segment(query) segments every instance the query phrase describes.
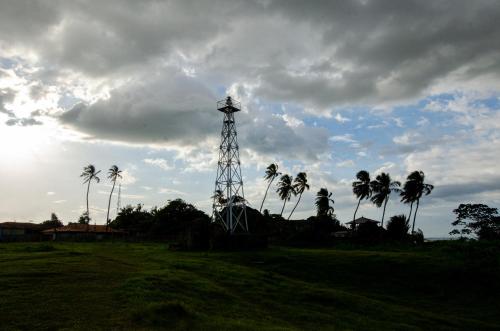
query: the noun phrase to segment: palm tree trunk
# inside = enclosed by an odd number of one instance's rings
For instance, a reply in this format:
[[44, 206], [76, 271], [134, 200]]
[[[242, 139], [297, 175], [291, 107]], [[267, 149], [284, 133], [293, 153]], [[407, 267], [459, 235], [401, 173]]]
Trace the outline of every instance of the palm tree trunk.
[[410, 210], [409, 215], [407, 219], [409, 221], [411, 218], [413, 204], [413, 200], [410, 205]]
[[273, 178], [269, 183], [267, 188], [265, 192], [265, 194], [260, 207], [259, 212], [263, 211], [262, 210], [263, 205], [268, 193], [268, 191], [274, 179], [274, 176]]
[[291, 220], [290, 219], [294, 211], [298, 205], [301, 199], [302, 193], [300, 193], [299, 197], [296, 204], [292, 210], [287, 220]]
[[412, 235], [414, 232], [416, 217], [419, 205], [419, 199], [417, 199], [417, 203], [416, 208], [414, 214], [414, 216], [412, 228]]
[[108, 206], [106, 220], [106, 234], [108, 231], [109, 222], [109, 218], [110, 206], [112, 197], [115, 186], [116, 180], [115, 181], [114, 179], [112, 188], [108, 202]]
[[355, 210], [354, 216], [353, 217], [353, 221], [355, 220], [358, 209], [359, 208], [361, 199], [359, 199], [358, 202], [357, 206]]
[[287, 200], [285, 198], [284, 202], [280, 215], [281, 216], [282, 216], [285, 206]]
[[89, 231], [90, 216], [89, 211], [89, 192], [91, 180], [93, 178], [89, 178], [88, 186], [87, 189], [86, 200], [87, 218], [86, 222], [87, 224], [87, 231]]
[[381, 227], [383, 228], [385, 214], [387, 202], [388, 202], [388, 197], [385, 201], [384, 205], [382, 218], [381, 223]]

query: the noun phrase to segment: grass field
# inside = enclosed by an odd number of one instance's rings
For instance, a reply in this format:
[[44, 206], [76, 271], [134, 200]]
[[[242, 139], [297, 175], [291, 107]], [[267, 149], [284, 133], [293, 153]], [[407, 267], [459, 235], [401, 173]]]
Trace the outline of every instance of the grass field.
[[14, 243], [0, 245], [0, 330], [52, 330], [56, 329], [99, 330], [125, 329], [142, 330], [158, 329], [177, 330], [456, 330], [500, 330], [499, 275], [499, 245], [438, 243], [428, 247], [407, 249], [303, 249], [276, 247], [260, 252], [171, 252], [165, 244], [119, 243]]

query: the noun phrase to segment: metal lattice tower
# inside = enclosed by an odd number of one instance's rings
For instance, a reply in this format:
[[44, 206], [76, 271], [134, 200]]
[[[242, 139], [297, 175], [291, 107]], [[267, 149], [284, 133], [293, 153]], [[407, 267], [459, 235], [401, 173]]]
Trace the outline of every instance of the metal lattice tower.
[[232, 100], [230, 96], [225, 99], [217, 102], [217, 109], [224, 114], [221, 135], [221, 142], [219, 150], [219, 156], [213, 201], [213, 211], [212, 220], [219, 223], [231, 234], [238, 232], [248, 232], [248, 228], [246, 210], [246, 201], [244, 197], [243, 182], [241, 172], [237, 135], [234, 117], [234, 113], [240, 111], [241, 107], [239, 102]]

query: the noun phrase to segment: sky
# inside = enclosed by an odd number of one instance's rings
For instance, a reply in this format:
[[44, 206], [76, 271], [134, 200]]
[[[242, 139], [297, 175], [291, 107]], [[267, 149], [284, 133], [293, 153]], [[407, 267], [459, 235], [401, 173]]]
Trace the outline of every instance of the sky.
[[[245, 193], [251, 207], [259, 208], [267, 183], [262, 179], [267, 165], [277, 163], [282, 173], [307, 172], [311, 189], [304, 194], [294, 218], [313, 216], [315, 193], [324, 186], [333, 193], [335, 213], [343, 223], [351, 220], [357, 202], [350, 187], [358, 170], [368, 170], [373, 178], [381, 171], [402, 182], [413, 170], [422, 170], [435, 191], [422, 199], [416, 224], [428, 237], [448, 235], [454, 215], [451, 211], [461, 203], [483, 203], [500, 208], [500, 32], [500, 8], [497, 1], [296, 1], [292, 0], [226, 1], [48, 1], [0, 0], [0, 221], [44, 221], [54, 212], [65, 222], [76, 221], [85, 209], [85, 188], [79, 176], [85, 165], [94, 164], [100, 172], [101, 182], [92, 184], [90, 194], [91, 216], [98, 224], [104, 223], [111, 182], [106, 178], [109, 167], [116, 163], [123, 171], [121, 201], [122, 205], [164, 206], [169, 199], [182, 198], [210, 214], [222, 120], [222, 114], [216, 110], [216, 102], [230, 95], [242, 103], [242, 110], [236, 116]], [[387, 217], [410, 211], [394, 194], [387, 205]], [[357, 215], [379, 219], [383, 211], [364, 200]], [[272, 188], [265, 207], [278, 214], [282, 205]], [[286, 217], [296, 201], [293, 197], [285, 209]], [[111, 215], [117, 213], [115, 195]]]

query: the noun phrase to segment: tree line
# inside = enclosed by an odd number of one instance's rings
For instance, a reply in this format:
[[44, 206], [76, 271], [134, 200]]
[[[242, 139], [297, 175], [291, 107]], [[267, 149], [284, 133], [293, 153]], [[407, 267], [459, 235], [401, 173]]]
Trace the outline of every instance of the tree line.
[[[387, 204], [392, 193], [398, 194], [402, 202], [410, 205], [410, 210], [406, 222], [410, 221], [413, 213], [412, 233], [415, 232], [415, 225], [421, 198], [431, 193], [434, 188], [434, 186], [425, 182], [425, 175], [423, 171], [413, 171], [407, 176], [406, 181], [403, 185], [398, 181], [392, 180], [389, 173], [383, 172], [378, 175], [372, 180], [368, 171], [362, 170], [356, 174], [356, 178], [352, 184], [352, 190], [358, 201], [354, 211], [353, 220], [354, 221], [361, 202], [368, 199], [379, 208], [383, 207], [381, 219], [381, 227], [384, 227], [384, 221]], [[283, 174], [278, 171], [279, 167], [276, 163], [272, 163], [265, 169], [264, 179], [268, 182], [259, 211], [261, 212], [268, 194], [270, 188], [275, 179], [279, 177], [276, 192], [283, 203], [280, 214], [282, 218], [286, 203], [291, 200], [291, 196], [298, 196], [297, 200], [287, 219], [290, 219], [301, 200], [302, 194], [310, 188], [306, 172], [299, 172], [294, 178], [288, 174]], [[332, 193], [326, 188], [321, 188], [316, 194], [316, 198], [315, 202], [318, 216], [329, 214], [333, 216], [334, 208], [330, 205], [330, 201], [333, 205]], [[413, 208], [415, 203], [415, 211]]]

